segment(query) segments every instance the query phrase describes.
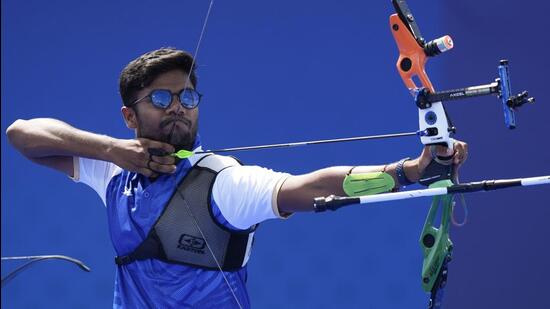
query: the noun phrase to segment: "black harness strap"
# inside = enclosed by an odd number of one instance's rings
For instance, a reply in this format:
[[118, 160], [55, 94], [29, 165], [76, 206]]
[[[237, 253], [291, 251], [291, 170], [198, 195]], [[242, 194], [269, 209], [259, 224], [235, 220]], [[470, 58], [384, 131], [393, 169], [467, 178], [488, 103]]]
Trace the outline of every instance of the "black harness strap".
[[[211, 209], [211, 199], [213, 185], [218, 174], [224, 169], [241, 164], [234, 159], [215, 155], [209, 155], [200, 159], [191, 169], [178, 185], [175, 191], [158, 219], [144, 241], [132, 252], [127, 255], [115, 257], [116, 265], [126, 265], [137, 260], [156, 259], [171, 263], [189, 265], [202, 268], [218, 270], [216, 259], [224, 271], [233, 271], [239, 269], [245, 264], [250, 245], [253, 240], [252, 233], [256, 230], [257, 224], [246, 231], [235, 231], [227, 228], [216, 221]], [[212, 255], [208, 250], [205, 237], [212, 251]]]

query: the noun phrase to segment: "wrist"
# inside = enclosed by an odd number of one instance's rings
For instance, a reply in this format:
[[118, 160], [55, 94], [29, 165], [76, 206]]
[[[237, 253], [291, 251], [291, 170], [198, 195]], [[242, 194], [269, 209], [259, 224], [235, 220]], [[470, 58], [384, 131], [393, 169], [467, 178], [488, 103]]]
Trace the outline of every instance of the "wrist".
[[411, 159], [407, 157], [402, 159], [395, 163], [396, 165], [395, 171], [397, 180], [400, 186], [405, 186], [409, 185], [414, 184], [414, 181], [410, 181], [406, 174], [405, 167], [405, 163], [406, 163], [412, 160]]
[[99, 157], [104, 157], [104, 160], [109, 162], [113, 162], [113, 164], [116, 160], [116, 150], [119, 148], [120, 140], [112, 137], [106, 136], [104, 137], [106, 138], [105, 143], [104, 152], [101, 154], [99, 154]]
[[419, 162], [418, 158], [413, 160], [408, 160], [404, 162], [403, 166], [404, 174], [407, 180], [411, 181], [410, 182], [414, 183], [418, 182], [420, 178], [419, 166]]

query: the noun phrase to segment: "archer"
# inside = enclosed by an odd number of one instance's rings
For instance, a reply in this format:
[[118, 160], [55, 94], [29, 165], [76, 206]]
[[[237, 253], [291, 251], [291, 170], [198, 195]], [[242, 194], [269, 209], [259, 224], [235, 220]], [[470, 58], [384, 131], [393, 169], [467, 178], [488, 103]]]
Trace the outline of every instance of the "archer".
[[[120, 139], [77, 129], [59, 120], [42, 118], [16, 121], [6, 130], [9, 140], [15, 148], [32, 161], [57, 170], [94, 189], [105, 204], [112, 242], [118, 256], [113, 308], [169, 307], [193, 306], [202, 307], [249, 308], [250, 304], [246, 288], [247, 268], [254, 232], [261, 221], [278, 218], [283, 219], [296, 212], [314, 211], [313, 198], [331, 194], [346, 196], [346, 179], [355, 175], [371, 175], [382, 176], [385, 191], [394, 191], [405, 185], [417, 182], [433, 159], [427, 146], [416, 159], [405, 159], [383, 165], [349, 166], [334, 166], [302, 175], [293, 175], [257, 166], [243, 166], [235, 158], [213, 154], [195, 154], [181, 160], [171, 155], [180, 149], [200, 153], [202, 145], [198, 129], [199, 105], [202, 95], [198, 92], [194, 58], [186, 51], [164, 48], [147, 53], [130, 62], [121, 73], [119, 83], [123, 105], [121, 111], [127, 127], [135, 132], [135, 139]], [[453, 150], [440, 147], [438, 154], [447, 156], [456, 171], [469, 155], [466, 143], [455, 140]], [[364, 190], [372, 190], [372, 185], [364, 181]]]

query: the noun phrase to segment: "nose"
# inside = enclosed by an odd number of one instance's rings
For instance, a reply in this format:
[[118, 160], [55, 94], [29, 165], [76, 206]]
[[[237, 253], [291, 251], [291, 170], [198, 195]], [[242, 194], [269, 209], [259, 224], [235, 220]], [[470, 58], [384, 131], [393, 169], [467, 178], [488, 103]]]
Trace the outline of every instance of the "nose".
[[185, 109], [181, 103], [180, 100], [179, 95], [174, 93], [172, 96], [171, 102], [167, 109], [166, 108], [166, 112], [170, 114], [172, 113], [176, 114], [183, 113]]

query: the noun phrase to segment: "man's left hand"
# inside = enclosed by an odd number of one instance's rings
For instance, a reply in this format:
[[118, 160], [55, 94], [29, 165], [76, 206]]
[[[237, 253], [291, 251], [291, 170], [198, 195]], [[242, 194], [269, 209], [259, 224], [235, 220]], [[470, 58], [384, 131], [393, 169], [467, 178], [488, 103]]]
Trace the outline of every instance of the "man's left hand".
[[440, 157], [452, 157], [452, 162], [455, 176], [458, 177], [458, 170], [467, 159], [468, 155], [468, 144], [459, 140], [455, 140], [453, 146], [453, 150], [443, 146], [425, 146], [420, 156], [414, 160], [406, 161], [405, 164], [406, 176], [410, 181], [417, 182], [420, 178], [426, 168], [431, 162], [433, 160], [431, 147], [436, 147], [434, 154]]

